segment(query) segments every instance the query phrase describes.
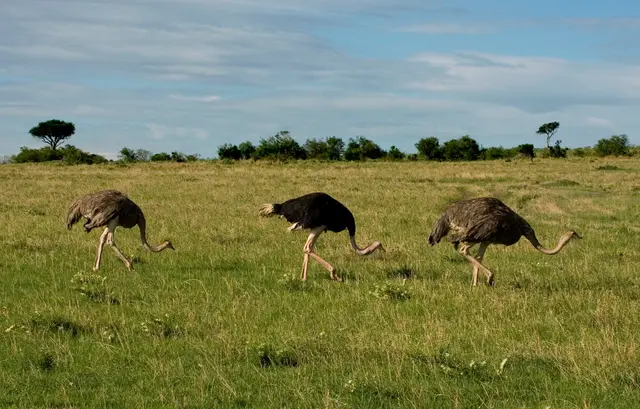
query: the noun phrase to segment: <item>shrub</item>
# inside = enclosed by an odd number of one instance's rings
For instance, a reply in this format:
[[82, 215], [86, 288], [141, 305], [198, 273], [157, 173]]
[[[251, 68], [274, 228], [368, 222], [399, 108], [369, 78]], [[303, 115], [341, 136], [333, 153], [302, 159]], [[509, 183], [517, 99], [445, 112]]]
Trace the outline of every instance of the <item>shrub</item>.
[[598, 156], [622, 156], [629, 155], [629, 143], [627, 135], [622, 134], [620, 135], [614, 135], [607, 139], [600, 139], [597, 143], [594, 148], [595, 151]]
[[451, 161], [462, 160], [472, 161], [478, 159], [480, 155], [480, 148], [476, 141], [467, 135], [465, 135], [458, 139], [456, 139], [445, 142], [443, 146], [444, 158]]
[[400, 160], [404, 159], [406, 155], [395, 146], [391, 146], [387, 154], [388, 157], [393, 160]]
[[509, 156], [509, 154], [508, 156], [509, 151], [501, 147], [491, 147], [484, 149], [482, 152], [482, 157], [486, 160], [490, 160], [503, 159]]
[[238, 160], [242, 158], [242, 154], [239, 148], [235, 145], [230, 144], [226, 143], [218, 147], [218, 155], [219, 159], [227, 159]]
[[12, 156], [11, 161], [15, 163], [42, 162], [57, 160], [61, 160], [63, 158], [63, 154], [61, 150], [54, 150], [49, 147], [45, 147], [38, 149], [31, 149], [27, 147], [23, 146], [18, 154]]
[[109, 161], [101, 155], [93, 154], [89, 153], [81, 150], [72, 145], [65, 145], [64, 147], [59, 149], [61, 152], [63, 157], [63, 161], [68, 164], [99, 164], [106, 163]]
[[562, 141], [560, 140], [556, 140], [555, 145], [549, 148], [549, 153], [551, 157], [556, 158], [566, 158], [567, 154], [568, 148], [562, 148], [560, 145]]
[[11, 158], [12, 162], [16, 163], [39, 162], [55, 161], [60, 160], [68, 164], [97, 164], [109, 162], [102, 156], [85, 152], [72, 145], [65, 145], [64, 147], [54, 150], [47, 146], [39, 149], [32, 149], [25, 147], [20, 147], [20, 152]]
[[530, 158], [532, 161], [535, 156], [534, 147], [534, 145], [532, 144], [522, 144], [515, 148], [515, 149], [518, 155]]
[[174, 151], [172, 152], [171, 153], [171, 160], [177, 162], [186, 162], [187, 160], [186, 155], [180, 152]]
[[326, 140], [308, 139], [305, 143], [304, 148], [308, 158], [331, 160], [340, 160], [344, 152], [344, 144], [343, 139], [333, 136], [325, 139]]
[[378, 159], [384, 157], [386, 153], [374, 142], [362, 136], [350, 139], [344, 154], [345, 159], [349, 161], [355, 161], [367, 159]]
[[443, 152], [438, 139], [436, 137], [422, 138], [415, 146], [421, 156], [425, 157], [428, 160], [441, 160], [443, 157]]
[[170, 161], [172, 156], [165, 152], [160, 152], [162, 153], [153, 154], [150, 158], [150, 160], [154, 162], [161, 161]]
[[290, 135], [288, 131], [282, 131], [271, 137], [265, 139], [261, 139], [255, 153], [256, 158], [261, 159], [267, 158], [274, 159], [306, 159], [306, 152]]
[[240, 155], [242, 159], [249, 159], [253, 158], [254, 155], [256, 150], [255, 146], [249, 141], [246, 141], [238, 145], [238, 150], [240, 151]]

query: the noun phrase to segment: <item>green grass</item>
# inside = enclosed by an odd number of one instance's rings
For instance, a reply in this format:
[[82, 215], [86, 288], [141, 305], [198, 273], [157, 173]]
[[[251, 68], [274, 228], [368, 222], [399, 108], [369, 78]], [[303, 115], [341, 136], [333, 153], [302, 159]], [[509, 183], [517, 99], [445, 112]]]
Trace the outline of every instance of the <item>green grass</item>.
[[[465, 163], [236, 163], [148, 164], [121, 166], [0, 165], [2, 229], [0, 233], [0, 408], [160, 408], [632, 408], [640, 403], [640, 225], [640, 159], [550, 160]], [[484, 262], [496, 273], [496, 287], [471, 287], [471, 266], [447, 243], [429, 248], [426, 237], [448, 201], [480, 195], [496, 195], [530, 221], [544, 245], [553, 246], [563, 232], [573, 228], [583, 236], [552, 257], [536, 252], [524, 239], [510, 248], [490, 246]], [[379, 239], [388, 252], [361, 258], [349, 248], [347, 232], [322, 234], [316, 248], [319, 254], [337, 267], [345, 283], [330, 282], [328, 273], [312, 260], [307, 283], [298, 281], [306, 232], [287, 233], [285, 220], [258, 218], [257, 207], [321, 189], [345, 203], [355, 214], [360, 245]], [[153, 254], [141, 248], [137, 230], [117, 229], [115, 239], [121, 249], [135, 260], [133, 273], [106, 247], [100, 272], [91, 272], [100, 230], [85, 234], [79, 225], [69, 232], [65, 226], [66, 207], [79, 195], [105, 188], [123, 189], [145, 211], [151, 243], [170, 238], [177, 250]]]

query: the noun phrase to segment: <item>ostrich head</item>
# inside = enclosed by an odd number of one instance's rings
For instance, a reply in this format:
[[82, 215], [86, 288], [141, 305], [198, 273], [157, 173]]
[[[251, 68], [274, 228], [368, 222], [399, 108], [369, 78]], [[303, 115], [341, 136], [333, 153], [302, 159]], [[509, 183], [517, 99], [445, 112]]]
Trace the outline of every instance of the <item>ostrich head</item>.
[[570, 238], [568, 239], [574, 238], [578, 239], [582, 239], [582, 236], [575, 231], [571, 230], [565, 234]]

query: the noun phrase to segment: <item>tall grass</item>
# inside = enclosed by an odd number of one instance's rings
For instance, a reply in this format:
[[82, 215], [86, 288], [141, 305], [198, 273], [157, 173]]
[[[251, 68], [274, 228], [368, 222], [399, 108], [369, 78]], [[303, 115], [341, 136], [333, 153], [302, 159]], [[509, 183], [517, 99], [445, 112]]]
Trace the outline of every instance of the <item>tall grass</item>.
[[[640, 204], [640, 159], [572, 159], [474, 163], [213, 163], [74, 166], [36, 165], [0, 165], [2, 229], [0, 233], [0, 407], [31, 408], [68, 407], [373, 408], [632, 408], [640, 403], [640, 274]], [[551, 246], [569, 228], [585, 236], [552, 257], [538, 253], [524, 240], [509, 248], [490, 246], [484, 261], [496, 274], [496, 288], [471, 287], [471, 266], [446, 243], [429, 248], [426, 238], [442, 210], [451, 200], [481, 195], [496, 195], [529, 220], [543, 244]], [[355, 215], [360, 243], [381, 240], [388, 252], [360, 258], [349, 247], [347, 233], [322, 235], [315, 249], [338, 269], [345, 283], [332, 282], [323, 268], [311, 260], [308, 282], [299, 282], [305, 232], [287, 233], [284, 220], [259, 218], [256, 211], [261, 203], [281, 201], [310, 191], [325, 191], [347, 205]], [[177, 249], [152, 255], [140, 246], [137, 230], [117, 229], [115, 239], [121, 249], [136, 261], [132, 273], [106, 248], [100, 271], [91, 272], [100, 231], [65, 230], [66, 208], [77, 196], [104, 188], [121, 189], [140, 205], [147, 218], [149, 239], [153, 244], [169, 237]]]

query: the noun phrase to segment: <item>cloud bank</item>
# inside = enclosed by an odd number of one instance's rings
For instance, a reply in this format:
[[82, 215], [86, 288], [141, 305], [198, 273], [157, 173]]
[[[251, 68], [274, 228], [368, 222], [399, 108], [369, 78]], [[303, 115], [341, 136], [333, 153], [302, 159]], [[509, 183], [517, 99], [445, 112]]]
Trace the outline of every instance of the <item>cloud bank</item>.
[[[388, 0], [280, 0], [274, 3], [250, 0], [123, 0], [85, 1], [73, 0], [24, 2], [9, 0], [0, 18], [0, 154], [16, 153], [21, 145], [39, 146], [26, 132], [39, 121], [55, 118], [76, 122], [77, 132], [70, 142], [84, 149], [114, 155], [124, 146], [160, 151], [180, 151], [214, 157], [218, 144], [260, 139], [287, 128], [298, 140], [335, 135], [346, 139], [358, 135], [369, 136], [386, 148], [393, 144], [406, 151], [415, 151], [413, 144], [422, 137], [437, 136], [442, 140], [469, 134], [485, 146], [525, 143], [544, 144], [535, 131], [543, 122], [560, 121], [558, 137], [570, 146], [585, 146], [616, 133], [628, 133], [633, 144], [640, 142], [634, 133], [640, 124], [635, 114], [640, 106], [640, 59], [628, 51], [620, 58], [610, 58], [598, 51], [603, 42], [629, 41], [640, 26], [634, 18], [621, 19], [613, 32], [605, 19], [575, 16], [541, 27], [529, 20], [526, 31], [515, 17], [503, 16], [499, 23], [473, 14], [472, 3], [454, 8], [440, 1]], [[566, 49], [543, 48], [531, 38], [531, 30], [548, 33], [550, 25], [560, 35], [566, 31]]]

